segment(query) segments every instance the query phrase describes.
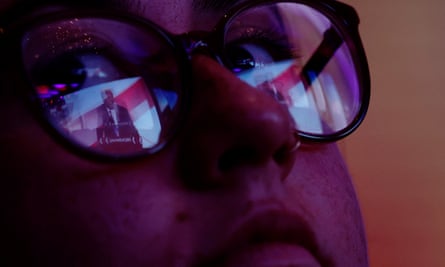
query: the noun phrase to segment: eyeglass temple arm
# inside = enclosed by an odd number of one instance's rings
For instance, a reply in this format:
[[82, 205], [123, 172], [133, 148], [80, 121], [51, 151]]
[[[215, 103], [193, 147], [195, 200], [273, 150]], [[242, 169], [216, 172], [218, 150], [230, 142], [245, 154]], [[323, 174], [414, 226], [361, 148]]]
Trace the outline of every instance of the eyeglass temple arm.
[[338, 33], [332, 26], [329, 29], [325, 31], [324, 36], [322, 41], [303, 68], [300, 75], [301, 79], [306, 86], [304, 88], [308, 88], [317, 78], [337, 50], [342, 44], [343, 40]]

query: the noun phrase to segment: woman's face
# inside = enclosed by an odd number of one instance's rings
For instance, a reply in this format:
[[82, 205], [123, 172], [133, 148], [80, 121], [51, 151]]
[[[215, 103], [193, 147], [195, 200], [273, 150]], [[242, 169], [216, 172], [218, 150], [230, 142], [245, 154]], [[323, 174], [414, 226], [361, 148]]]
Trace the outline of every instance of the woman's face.
[[[11, 96], [1, 108], [3, 129], [0, 134], [2, 164], [0, 170], [15, 188], [13, 211], [9, 213], [17, 240], [23, 241], [16, 255], [25, 255], [43, 266], [323, 266], [351, 267], [367, 266], [366, 244], [360, 212], [350, 177], [335, 144], [303, 144], [297, 149], [292, 148], [299, 142], [292, 132], [292, 124], [286, 110], [268, 95], [249, 86], [211, 58], [196, 54], [192, 59], [192, 86], [194, 90], [191, 109], [182, 127], [172, 142], [157, 154], [134, 162], [116, 163], [101, 163], [82, 158], [60, 145], [47, 134], [17, 99]], [[210, 30], [223, 15], [223, 9], [195, 8], [189, 0], [129, 1], [123, 0], [126, 11], [151, 20], [172, 33], [181, 33], [197, 30]]]

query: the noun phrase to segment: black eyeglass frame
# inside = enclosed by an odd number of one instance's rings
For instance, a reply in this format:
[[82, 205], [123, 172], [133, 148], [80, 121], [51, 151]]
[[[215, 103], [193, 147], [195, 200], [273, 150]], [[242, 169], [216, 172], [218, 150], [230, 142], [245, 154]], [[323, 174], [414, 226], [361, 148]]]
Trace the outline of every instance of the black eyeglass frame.
[[[353, 7], [341, 2], [334, 0], [320, 0], [316, 1], [312, 0], [260, 0], [256, 1], [247, 1], [228, 12], [216, 27], [214, 32], [224, 32], [224, 28], [232, 18], [248, 9], [266, 4], [283, 3], [293, 3], [302, 4], [318, 11], [329, 19], [330, 22], [336, 26], [336, 30], [340, 31], [342, 35], [350, 38], [344, 41], [353, 55], [357, 56], [353, 59], [357, 74], [358, 82], [363, 94], [361, 100], [361, 105], [357, 116], [348, 126], [342, 130], [330, 135], [321, 135], [309, 134], [298, 132], [303, 142], [332, 142], [337, 141], [349, 135], [357, 129], [363, 121], [366, 115], [369, 106], [370, 96], [370, 74], [367, 59], [360, 36], [358, 28], [360, 21], [357, 13]], [[219, 51], [224, 51], [223, 47], [224, 41], [222, 33], [217, 40], [216, 45]], [[224, 66], [229, 64], [223, 59]]]
[[[191, 83], [191, 73], [190, 60], [191, 54], [196, 52], [191, 46], [203, 40], [209, 48], [205, 50], [210, 53], [225, 66], [230, 65], [226, 55], [224, 38], [226, 27], [230, 20], [245, 10], [266, 4], [287, 3], [298, 3], [312, 8], [325, 15], [342, 35], [348, 37], [344, 41], [354, 58], [352, 58], [357, 74], [357, 78], [362, 95], [359, 112], [356, 117], [345, 129], [330, 135], [316, 135], [297, 132], [303, 142], [334, 142], [347, 136], [357, 129], [364, 119], [369, 105], [370, 95], [370, 75], [367, 60], [358, 30], [359, 18], [355, 10], [349, 5], [333, 0], [256, 0], [244, 2], [230, 9], [219, 21], [211, 31], [203, 33], [190, 32], [179, 35], [172, 34], [158, 25], [147, 19], [127, 13], [110, 10], [102, 10], [67, 7], [63, 9], [41, 14], [26, 16], [19, 22], [14, 24], [10, 27], [1, 28], [0, 39], [12, 40], [14, 45], [7, 46], [17, 50], [13, 52], [20, 59], [17, 63], [22, 61], [20, 49], [21, 38], [26, 31], [37, 23], [41, 24], [63, 18], [95, 17], [119, 21], [143, 28], [149, 28], [161, 36], [171, 47], [175, 54], [183, 83], [182, 87], [184, 100], [178, 120], [182, 121], [187, 115], [193, 90]], [[30, 89], [24, 96], [31, 100], [30, 106], [33, 112], [49, 131], [57, 140], [83, 156], [90, 157], [94, 159], [116, 160], [131, 159], [141, 156], [154, 154], [164, 148], [174, 137], [180, 129], [182, 122], [177, 123], [170, 135], [165, 136], [165, 140], [154, 147], [129, 156], [118, 156], [106, 155], [94, 151], [68, 140], [49, 122], [32, 88], [31, 82], [27, 81], [26, 87]], [[23, 66], [15, 66], [23, 71], [22, 77], [26, 77]]]

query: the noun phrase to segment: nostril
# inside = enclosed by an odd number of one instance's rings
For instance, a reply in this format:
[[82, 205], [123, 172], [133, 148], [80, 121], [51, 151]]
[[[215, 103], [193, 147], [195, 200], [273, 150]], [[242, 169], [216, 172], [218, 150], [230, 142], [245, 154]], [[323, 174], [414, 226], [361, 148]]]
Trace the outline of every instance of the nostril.
[[221, 172], [226, 172], [231, 170], [241, 165], [246, 164], [250, 164], [256, 162], [258, 159], [258, 152], [252, 147], [245, 146], [243, 147], [239, 147], [226, 151], [220, 158], [218, 162], [218, 167]]
[[280, 165], [285, 164], [290, 157], [291, 153], [292, 153], [290, 149], [286, 146], [282, 146], [281, 148], [277, 150], [277, 151], [273, 156], [274, 161]]
[[275, 161], [276, 162], [281, 165], [281, 164], [285, 163], [287, 158], [288, 158], [289, 152], [289, 148], [288, 150], [287, 146], [282, 146], [281, 148], [277, 150], [277, 151], [273, 156], [273, 157]]
[[[253, 165], [257, 164], [262, 160], [267, 160], [268, 156], [264, 154], [268, 154], [263, 151], [263, 153], [254, 146], [244, 145], [246, 146], [238, 146], [228, 150], [222, 154], [219, 158], [218, 163], [218, 170], [223, 173], [230, 171], [234, 169], [243, 165]], [[283, 165], [287, 163], [291, 159], [292, 159], [296, 151], [300, 146], [301, 143], [298, 137], [296, 137], [281, 146], [271, 155], [273, 160], [279, 165]]]
[[285, 144], [279, 148], [273, 156], [273, 157], [275, 161], [276, 162], [281, 165], [286, 163], [289, 159], [293, 157], [293, 155], [298, 148], [300, 147], [301, 143], [302, 142], [298, 139], [294, 141], [296, 142]]

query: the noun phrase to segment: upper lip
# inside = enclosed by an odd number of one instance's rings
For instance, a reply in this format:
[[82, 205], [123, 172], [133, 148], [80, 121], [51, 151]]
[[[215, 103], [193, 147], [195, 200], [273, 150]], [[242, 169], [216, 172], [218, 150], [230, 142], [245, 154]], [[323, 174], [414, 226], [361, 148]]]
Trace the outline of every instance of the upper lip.
[[303, 218], [297, 214], [284, 210], [278, 210], [274, 209], [264, 211], [252, 212], [237, 223], [229, 232], [228, 237], [204, 262], [201, 266], [220, 266], [231, 254], [253, 245], [267, 243], [281, 243], [290, 244], [302, 247], [309, 251], [320, 263], [323, 266], [327, 266], [327, 261], [322, 256], [313, 231]]

